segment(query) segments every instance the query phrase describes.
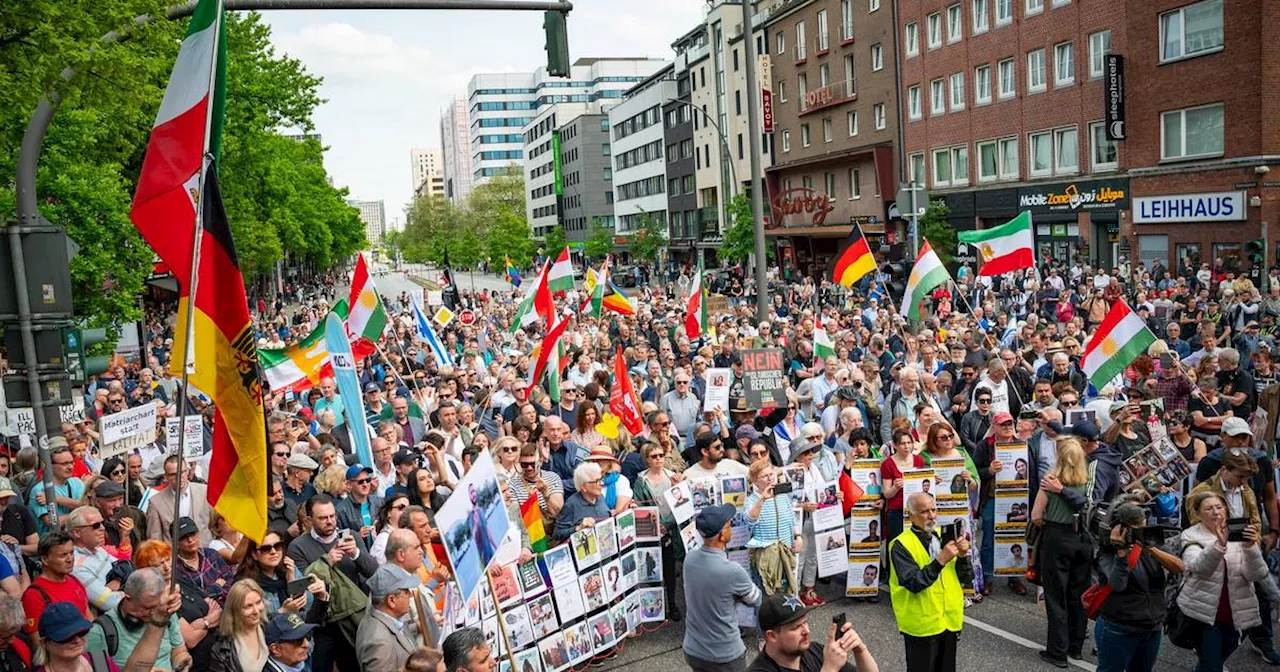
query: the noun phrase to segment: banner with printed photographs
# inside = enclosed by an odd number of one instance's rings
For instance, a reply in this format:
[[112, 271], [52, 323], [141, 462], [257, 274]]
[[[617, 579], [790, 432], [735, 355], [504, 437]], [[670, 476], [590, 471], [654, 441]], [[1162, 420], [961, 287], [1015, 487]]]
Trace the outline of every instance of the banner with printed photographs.
[[881, 473], [881, 461], [874, 459], [857, 459], [849, 471], [855, 493], [859, 493], [858, 501], [853, 504], [846, 526], [847, 549], [846, 596], [864, 598], [878, 596], [884, 537], [880, 505], [883, 495]]
[[1030, 508], [1028, 484], [1029, 468], [1028, 446], [1025, 442], [995, 445], [995, 458], [1000, 464], [1000, 470], [996, 473], [994, 530], [983, 533], [993, 533], [994, 543], [994, 575], [1012, 577], [1024, 576], [1027, 568], [1026, 530], [1030, 515]]

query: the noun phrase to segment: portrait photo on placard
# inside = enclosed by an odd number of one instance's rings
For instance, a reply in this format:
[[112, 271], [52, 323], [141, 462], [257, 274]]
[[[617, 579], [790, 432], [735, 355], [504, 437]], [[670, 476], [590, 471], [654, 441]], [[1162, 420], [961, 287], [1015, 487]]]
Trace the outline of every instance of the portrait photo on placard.
[[591, 633], [594, 652], [598, 654], [604, 653], [617, 642], [610, 614], [607, 610], [588, 618], [588, 626]]
[[635, 550], [640, 583], [661, 583], [663, 579], [662, 549], [658, 546], [638, 546]]
[[595, 528], [599, 552], [602, 559], [614, 557], [618, 551], [618, 547], [615, 529], [615, 521], [611, 518], [607, 518], [597, 522]]
[[691, 519], [695, 514], [690, 487], [688, 481], [682, 481], [669, 488], [663, 495], [677, 523], [682, 524]]
[[579, 571], [598, 564], [601, 558], [599, 544], [595, 529], [590, 527], [571, 534], [570, 543], [574, 551], [574, 558]]
[[571, 584], [577, 586], [577, 570], [574, 563], [573, 554], [573, 547], [569, 544], [562, 545], [550, 548], [543, 555], [543, 559], [551, 585], [557, 587]]
[[714, 478], [689, 479], [688, 481], [693, 503], [693, 509], [698, 510], [717, 503], [717, 484]]
[[615, 518], [615, 525], [618, 541], [618, 549], [623, 550], [629, 548], [636, 542], [636, 530], [634, 510], [627, 510], [618, 514]]
[[640, 609], [640, 620], [645, 623], [652, 622], [661, 622], [666, 620], [665, 613], [665, 596], [663, 587], [656, 588], [640, 588], [635, 592], [639, 595]]

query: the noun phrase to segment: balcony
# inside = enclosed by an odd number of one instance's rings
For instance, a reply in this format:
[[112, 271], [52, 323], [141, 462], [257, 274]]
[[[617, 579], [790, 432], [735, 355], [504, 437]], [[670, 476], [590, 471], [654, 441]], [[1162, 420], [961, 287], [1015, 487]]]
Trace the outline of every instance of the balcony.
[[857, 86], [856, 79], [837, 81], [825, 86], [806, 91], [799, 99], [799, 115], [805, 115], [819, 110], [857, 100]]

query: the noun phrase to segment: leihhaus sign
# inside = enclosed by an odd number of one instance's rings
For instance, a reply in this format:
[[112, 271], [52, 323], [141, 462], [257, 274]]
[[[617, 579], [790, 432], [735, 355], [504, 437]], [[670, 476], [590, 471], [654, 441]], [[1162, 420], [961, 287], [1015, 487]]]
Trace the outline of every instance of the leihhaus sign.
[[783, 191], [776, 195], [771, 203], [772, 220], [781, 225], [788, 215], [810, 214], [812, 226], [824, 226], [827, 215], [835, 209], [827, 195], [818, 193], [811, 188], [801, 187]]
[[1128, 206], [1128, 180], [1098, 180], [1100, 181], [1078, 182], [1019, 189], [1019, 209], [1046, 212], [1073, 212], [1081, 210], [1113, 210], [1122, 209]]
[[1134, 198], [1133, 215], [1133, 223], [1176, 223], [1242, 221], [1247, 218], [1245, 206], [1246, 192], [1241, 191], [1211, 193], [1181, 194], [1149, 197]]

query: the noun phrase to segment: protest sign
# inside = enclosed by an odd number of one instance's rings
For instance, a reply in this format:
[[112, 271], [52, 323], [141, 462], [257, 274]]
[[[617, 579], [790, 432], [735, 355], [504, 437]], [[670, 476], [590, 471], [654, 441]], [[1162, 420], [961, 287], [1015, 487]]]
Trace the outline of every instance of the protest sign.
[[723, 504], [731, 505], [736, 507], [741, 508], [745, 500], [747, 486], [745, 477], [739, 476], [727, 476], [720, 479], [720, 484], [721, 500]]
[[1012, 488], [997, 489], [995, 496], [995, 526], [997, 533], [1007, 531], [1024, 530], [1029, 517], [1028, 490]]
[[710, 368], [705, 371], [706, 388], [704, 396], [703, 411], [707, 412], [714, 411], [717, 407], [727, 412], [730, 408], [729, 401], [730, 384], [732, 379], [732, 370], [728, 368]]
[[195, 461], [203, 458], [203, 422], [201, 416], [193, 415], [180, 420], [177, 416], [165, 418], [165, 432], [167, 452], [172, 454], [178, 451], [180, 446], [181, 452], [186, 461]]
[[682, 481], [668, 489], [663, 495], [677, 523], [683, 524], [691, 519], [695, 513], [689, 485], [687, 481]]
[[878, 553], [882, 539], [880, 528], [880, 511], [872, 508], [854, 508], [850, 513], [849, 550], [851, 554], [864, 553]]
[[997, 486], [1004, 485], [1015, 487], [1026, 487], [1028, 476], [1028, 450], [1025, 442], [996, 445], [996, 458], [1001, 464], [1001, 469], [996, 476]]
[[851, 478], [864, 492], [858, 501], [867, 502], [879, 500], [882, 495], [882, 486], [880, 480], [880, 471], [881, 461], [873, 459], [856, 459], [850, 472]]
[[155, 441], [157, 431], [157, 406], [149, 403], [140, 406], [100, 417], [99, 430], [102, 442], [100, 457], [104, 459], [125, 453], [129, 450]]
[[967, 472], [964, 458], [955, 458], [951, 459], [932, 459], [931, 466], [935, 473], [935, 495], [942, 494], [967, 494], [968, 490]]
[[815, 533], [818, 573], [819, 577], [828, 577], [844, 572], [848, 569], [848, 547], [844, 525], [837, 524], [833, 529]]
[[472, 468], [458, 481], [457, 486], [436, 515], [437, 528], [464, 598], [470, 598], [482, 580], [485, 570], [496, 554], [498, 545], [505, 536], [512, 525], [498, 485], [492, 457], [487, 449], [477, 456]]
[[1153, 495], [1157, 495], [1166, 490], [1179, 491], [1181, 485], [1193, 471], [1191, 465], [1167, 436], [1141, 449], [1125, 460], [1119, 475], [1121, 488], [1127, 490], [1144, 490]]
[[1023, 532], [1018, 532], [1013, 534], [996, 534], [995, 539], [995, 576], [1023, 576], [1026, 571], [1026, 547]]
[[749, 409], [754, 410], [770, 409], [786, 405], [784, 372], [783, 367], [784, 358], [782, 349], [751, 349], [742, 351], [744, 391]]

